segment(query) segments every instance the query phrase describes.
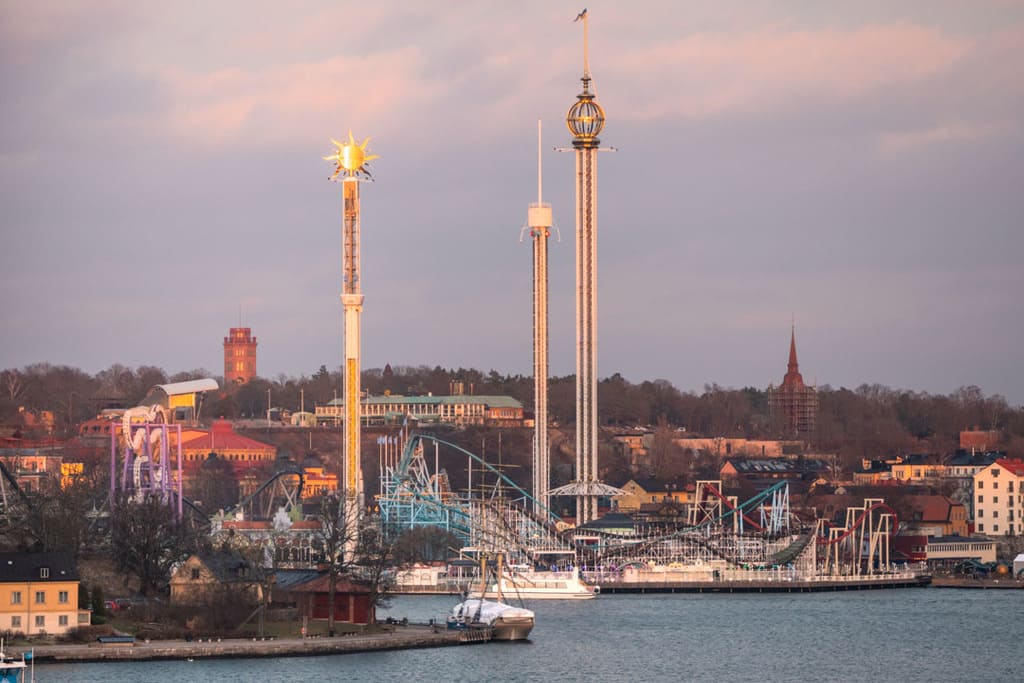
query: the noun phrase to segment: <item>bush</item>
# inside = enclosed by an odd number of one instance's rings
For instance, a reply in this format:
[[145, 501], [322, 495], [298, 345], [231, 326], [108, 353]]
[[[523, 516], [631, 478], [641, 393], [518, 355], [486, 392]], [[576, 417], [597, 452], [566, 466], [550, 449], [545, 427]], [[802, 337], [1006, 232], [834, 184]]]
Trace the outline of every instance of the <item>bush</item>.
[[114, 634], [114, 629], [108, 625], [93, 625], [91, 626], [83, 626], [74, 628], [69, 631], [60, 639], [67, 642], [79, 643], [94, 642], [98, 637], [112, 635]]

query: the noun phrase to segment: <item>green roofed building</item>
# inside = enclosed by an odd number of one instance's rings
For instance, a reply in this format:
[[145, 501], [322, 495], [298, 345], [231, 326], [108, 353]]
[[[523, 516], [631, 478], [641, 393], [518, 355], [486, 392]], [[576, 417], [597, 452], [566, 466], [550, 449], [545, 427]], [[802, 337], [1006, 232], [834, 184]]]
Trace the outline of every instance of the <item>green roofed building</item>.
[[[361, 402], [361, 417], [364, 425], [400, 424], [406, 421], [421, 423], [441, 423], [461, 426], [470, 425], [503, 426], [514, 427], [523, 426], [524, 414], [523, 405], [516, 399], [506, 396], [478, 396], [470, 395], [436, 396], [432, 395], [416, 396], [384, 395], [364, 397]], [[339, 424], [343, 421], [344, 409], [344, 399], [338, 398], [315, 408], [317, 422]]]

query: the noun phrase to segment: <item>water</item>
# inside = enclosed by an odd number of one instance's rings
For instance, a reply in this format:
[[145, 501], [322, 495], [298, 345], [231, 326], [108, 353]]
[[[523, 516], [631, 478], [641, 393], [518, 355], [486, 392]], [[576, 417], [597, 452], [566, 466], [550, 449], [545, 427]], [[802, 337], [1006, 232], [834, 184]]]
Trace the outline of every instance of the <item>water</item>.
[[[37, 681], [102, 681], [108, 683], [147, 681], [332, 681], [336, 680], [439, 681], [454, 683], [465, 681], [851, 681], [1024, 681], [1024, 661], [1020, 649], [1024, 639], [1024, 590], [955, 590], [931, 588], [837, 593], [799, 594], [608, 595], [587, 602], [537, 601], [526, 605], [537, 613], [537, 624], [529, 641], [336, 656], [245, 660], [217, 660], [37, 666]], [[402, 596], [379, 614], [418, 621], [441, 617], [458, 598], [451, 596]]]

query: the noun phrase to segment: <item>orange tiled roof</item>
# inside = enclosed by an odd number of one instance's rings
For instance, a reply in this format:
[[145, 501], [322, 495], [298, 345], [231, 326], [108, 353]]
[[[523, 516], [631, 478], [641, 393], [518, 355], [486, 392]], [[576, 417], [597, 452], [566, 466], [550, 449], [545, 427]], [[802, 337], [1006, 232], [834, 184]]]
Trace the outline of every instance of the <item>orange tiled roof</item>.
[[1001, 458], [994, 463], [1000, 466], [1018, 476], [1024, 476], [1024, 460]]

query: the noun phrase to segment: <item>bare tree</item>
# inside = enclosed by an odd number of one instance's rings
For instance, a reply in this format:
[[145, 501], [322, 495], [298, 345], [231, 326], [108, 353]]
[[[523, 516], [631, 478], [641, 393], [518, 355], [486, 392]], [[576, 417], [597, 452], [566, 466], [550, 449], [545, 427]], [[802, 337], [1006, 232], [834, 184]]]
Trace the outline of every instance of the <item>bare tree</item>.
[[138, 502], [125, 497], [115, 505], [111, 513], [111, 536], [113, 557], [119, 569], [126, 573], [137, 576], [142, 595], [161, 588], [169, 581], [172, 566], [195, 551], [196, 541], [195, 536], [186, 521], [176, 519], [171, 507], [165, 504], [156, 496], [149, 496]]
[[393, 575], [392, 569], [395, 545], [376, 526], [348, 524], [345, 501], [336, 495], [324, 496], [321, 505], [321, 527], [318, 540], [323, 552], [323, 564], [328, 574], [328, 633], [333, 636], [335, 632], [334, 609], [338, 580], [343, 576], [367, 586], [373, 606], [384, 605], [393, 584]]
[[338, 580], [347, 567], [345, 548], [351, 545], [353, 529], [346, 522], [344, 502], [335, 495], [323, 496], [321, 503], [319, 540], [322, 550], [322, 562], [328, 574], [329, 583], [328, 606], [328, 632], [331, 637], [335, 632], [335, 610], [334, 606]]

